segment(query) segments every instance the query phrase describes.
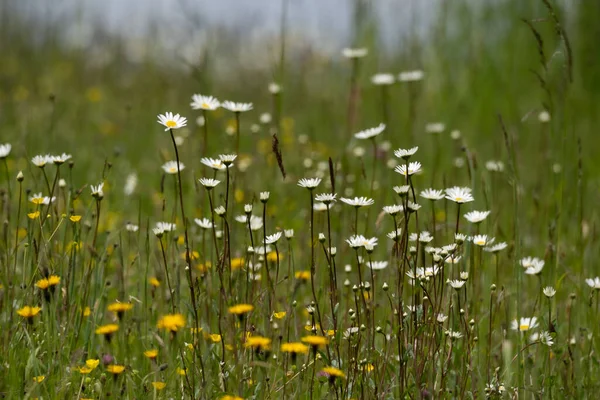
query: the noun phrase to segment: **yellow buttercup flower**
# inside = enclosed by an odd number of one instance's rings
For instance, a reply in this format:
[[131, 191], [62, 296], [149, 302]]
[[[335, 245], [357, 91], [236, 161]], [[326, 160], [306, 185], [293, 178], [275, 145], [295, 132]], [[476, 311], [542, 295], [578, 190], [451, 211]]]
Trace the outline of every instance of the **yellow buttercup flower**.
[[240, 257], [236, 257], [238, 258], [233, 258], [231, 261], [231, 268], [232, 270], [236, 270], [240, 269], [245, 265], [245, 261], [244, 258]]
[[160, 281], [155, 277], [153, 277], [149, 279], [149, 283], [154, 287], [159, 287], [160, 285]]
[[152, 382], [153, 387], [158, 391], [159, 391], [165, 388], [167, 383], [161, 382], [155, 381], [157, 382]]
[[71, 215], [69, 218], [71, 222], [72, 222], [76, 223], [80, 221], [82, 217], [81, 215]]
[[107, 367], [107, 371], [115, 375], [121, 374], [125, 369], [125, 366], [121, 365], [108, 365]]
[[27, 214], [28, 218], [33, 219], [35, 219], [39, 217], [40, 216], [40, 212], [38, 211], [34, 211], [36, 212], [29, 213]]
[[245, 400], [242, 397], [230, 395], [225, 395], [221, 397], [220, 396], [220, 400]]
[[40, 382], [44, 381], [45, 377], [44, 375], [39, 375], [41, 376], [36, 376], [33, 378], [34, 382], [38, 383], [42, 383]]
[[185, 369], [179, 368], [178, 367], [176, 371], [177, 373], [178, 374], [182, 376], [185, 376], [187, 374], [187, 370]]
[[96, 368], [99, 364], [99, 359], [90, 359], [86, 360], [86, 367], [91, 369], [92, 370]]
[[277, 312], [273, 313], [273, 316], [277, 319], [281, 319], [285, 317], [287, 313], [286, 311], [280, 311], [282, 312]]
[[221, 342], [222, 338], [221, 339], [221, 335], [217, 334], [210, 334], [207, 336], [211, 339], [210, 340], [216, 343]]

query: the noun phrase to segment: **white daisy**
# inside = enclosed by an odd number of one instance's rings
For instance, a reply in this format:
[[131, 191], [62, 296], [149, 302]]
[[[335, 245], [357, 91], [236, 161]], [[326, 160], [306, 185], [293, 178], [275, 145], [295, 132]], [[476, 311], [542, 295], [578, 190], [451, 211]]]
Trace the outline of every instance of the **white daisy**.
[[354, 135], [356, 139], [369, 139], [379, 135], [380, 134], [385, 130], [386, 126], [386, 125], [382, 123], [378, 125], [378, 126], [364, 130], [359, 132]]
[[226, 213], [226, 210], [224, 206], [219, 206], [215, 208], [214, 207], [214, 212], [221, 217], [224, 217]]
[[285, 237], [288, 239], [292, 239], [294, 236], [294, 230], [292, 229], [285, 229], [284, 232]]
[[192, 97], [192, 101], [190, 104], [191, 108], [195, 110], [201, 109], [202, 110], [215, 110], [219, 108], [220, 104], [219, 100], [212, 96], [206, 96], [198, 94], [194, 94]]
[[179, 169], [180, 172], [181, 171], [185, 168], [184, 164], [180, 162], [179, 165], [177, 161], [169, 161], [162, 165], [162, 168], [166, 174], [177, 174]]
[[387, 85], [391, 85], [395, 82], [395, 78], [393, 74], [387, 73], [379, 73], [372, 76], [371, 79], [372, 84], [380, 86]]
[[240, 113], [249, 111], [253, 109], [253, 104], [251, 103], [238, 103], [230, 101], [225, 101], [220, 105], [224, 108], [230, 111]]
[[228, 167], [219, 159], [214, 159], [205, 157], [200, 160], [202, 164], [206, 165], [214, 170], [223, 170]]
[[227, 167], [229, 167], [234, 161], [237, 157], [237, 155], [233, 154], [221, 154], [223, 155], [219, 155], [219, 160]]
[[137, 232], [139, 230], [139, 226], [131, 223], [128, 223], [125, 225], [125, 229], [130, 232]]
[[503, 242], [501, 242], [494, 245], [487, 247], [484, 248], [484, 251], [492, 253], [497, 253], [502, 250], [506, 249], [508, 247], [507, 243]]
[[214, 226], [211, 221], [207, 218], [201, 218], [203, 219], [198, 218], [195, 218], [194, 221], [200, 228], [205, 229], [210, 229], [214, 228]]
[[407, 195], [410, 190], [410, 185], [404, 185], [400, 186], [394, 186], [393, 189], [399, 196], [403, 196]]
[[1, 144], [0, 147], [0, 159], [4, 159], [5, 158], [10, 154], [12, 146], [8, 143], [4, 144]]
[[53, 163], [58, 165], [62, 164], [72, 158], [72, 155], [64, 153], [60, 154], [62, 155], [52, 156], [50, 156], [51, 159]]
[[403, 211], [404, 207], [401, 205], [392, 205], [390, 206], [384, 206], [383, 209], [384, 212], [392, 216], [393, 216]]
[[585, 280], [588, 285], [589, 286], [593, 289], [596, 290], [600, 290], [600, 277], [596, 277], [594, 278], [589, 278]]
[[96, 186], [92, 185], [90, 187], [92, 196], [97, 198], [101, 198], [104, 196], [103, 191], [104, 182], [103, 182]]
[[266, 240], [263, 242], [266, 244], [273, 244], [277, 242], [281, 237], [282, 236], [282, 232], [277, 232], [274, 234], [266, 236]]
[[264, 192], [260, 192], [259, 198], [261, 202], [265, 203], [269, 200], [270, 196], [270, 192], [266, 191]]
[[268, 91], [272, 94], [277, 94], [281, 92], [281, 86], [278, 84], [273, 82], [268, 84]]
[[543, 292], [546, 297], [551, 298], [556, 294], [556, 290], [552, 287], [550, 286], [543, 288]]
[[459, 187], [455, 186], [450, 188], [444, 189], [446, 194], [445, 198], [454, 202], [461, 204], [469, 202], [474, 201], [474, 199], [471, 193], [471, 189], [467, 187]]
[[337, 194], [329, 193], [322, 193], [324, 194], [319, 194], [315, 196], [315, 200], [319, 202], [321, 202], [325, 204], [329, 204], [336, 201]]
[[366, 265], [369, 268], [373, 270], [380, 270], [385, 269], [388, 265], [388, 261], [374, 261], [372, 262], [367, 262]]
[[[408, 166], [408, 175], [413, 175], [413, 174], [421, 172], [421, 163], [419, 162], [410, 162]], [[407, 174], [407, 169], [406, 164], [401, 164], [394, 169], [394, 171], [402, 175], [406, 176]]]
[[488, 236], [484, 234], [485, 235], [475, 235], [472, 239], [472, 241], [475, 245], [483, 247], [484, 246], [489, 242]]
[[354, 199], [346, 198], [343, 197], [339, 199], [341, 200], [341, 201], [347, 204], [358, 208], [359, 207], [369, 206], [373, 204], [374, 204], [374, 200], [366, 197], [355, 197]]
[[495, 172], [500, 172], [504, 171], [504, 162], [500, 161], [491, 160], [486, 162], [485, 166], [488, 171]]
[[315, 188], [321, 183], [321, 179], [319, 178], [303, 178], [298, 181], [297, 185], [301, 187], [306, 188], [311, 190]]
[[134, 192], [137, 185], [138, 181], [137, 175], [135, 173], [131, 173], [126, 177], [126, 182], [123, 189], [125, 196], [130, 196]]
[[426, 199], [434, 201], [442, 199], [445, 197], [442, 190], [438, 190], [430, 188], [429, 188], [420, 192], [420, 196]]
[[174, 114], [170, 112], [166, 112], [165, 114], [159, 114], [157, 122], [161, 124], [166, 127], [165, 131], [172, 129], [178, 129], [187, 126], [187, 119], [183, 117], [178, 114]]
[[49, 163], [53, 162], [52, 158], [53, 157], [47, 154], [45, 155], [38, 155], [34, 156], [31, 160], [32, 163], [38, 167], [42, 168], [48, 163]]
[[464, 218], [465, 218], [470, 222], [476, 224], [480, 223], [481, 222], [487, 218], [491, 212], [492, 211], [472, 211], [465, 214], [464, 213]]
[[342, 55], [347, 58], [350, 59], [354, 59], [361, 58], [365, 57], [368, 53], [368, 49], [366, 48], [344, 48], [342, 51]]
[[356, 235], [352, 236], [348, 239], [346, 241], [350, 246], [351, 248], [370, 247], [377, 245], [377, 241], [378, 239], [374, 237], [369, 239], [365, 237], [362, 235]]
[[463, 280], [448, 280], [447, 283], [453, 288], [457, 290], [461, 289], [465, 284], [467, 282]]
[[399, 149], [394, 151], [394, 155], [399, 158], [406, 160], [407, 160], [412, 156], [418, 151], [418, 147], [419, 146], [408, 149]]
[[445, 123], [436, 122], [434, 123], [430, 123], [426, 124], [425, 129], [426, 133], [442, 133], [445, 129]]
[[413, 70], [411, 71], [406, 71], [399, 73], [398, 78], [399, 81], [404, 82], [413, 82], [422, 80], [424, 77], [424, 72], [421, 70]]
[[220, 181], [215, 179], [209, 178], [200, 178], [199, 181], [199, 183], [209, 190], [216, 187], [220, 182]]
[[393, 231], [387, 234], [387, 237], [395, 241], [399, 240], [402, 232], [400, 228], [395, 231]]
[[537, 319], [536, 317], [526, 318], [527, 317], [522, 317], [519, 322], [516, 319], [511, 322], [511, 329], [517, 331], [521, 331], [521, 332], [530, 330], [538, 326]]

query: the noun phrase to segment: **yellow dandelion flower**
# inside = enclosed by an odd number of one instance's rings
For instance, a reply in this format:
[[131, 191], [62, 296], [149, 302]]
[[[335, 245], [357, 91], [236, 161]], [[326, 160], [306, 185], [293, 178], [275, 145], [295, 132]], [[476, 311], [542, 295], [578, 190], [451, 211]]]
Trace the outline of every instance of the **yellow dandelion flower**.
[[111, 304], [107, 306], [108, 311], [114, 312], [115, 313], [120, 316], [126, 311], [130, 310], [133, 308], [133, 304], [129, 303], [124, 303], [116, 302]]
[[150, 359], [154, 359], [156, 358], [158, 354], [158, 350], [156, 349], [151, 349], [143, 352], [144, 356], [145, 356]]
[[313, 335], [309, 335], [311, 336], [305, 336], [301, 338], [302, 342], [311, 346], [316, 347], [323, 346], [329, 344], [329, 340], [325, 337]]
[[310, 280], [311, 272], [306, 270], [304, 271], [297, 271], [295, 274], [295, 278], [299, 280], [305, 280], [303, 281]]
[[71, 215], [69, 218], [70, 221], [74, 223], [76, 223], [80, 221], [82, 217], [81, 215]]
[[176, 332], [180, 329], [185, 327], [186, 322], [184, 316], [180, 314], [169, 314], [162, 317], [159, 321], [157, 325], [158, 329], [164, 329], [171, 332]]
[[337, 368], [333, 367], [325, 367], [320, 371], [326, 374], [331, 378], [329, 379], [334, 379], [337, 377], [341, 378], [345, 378], [346, 376], [342, 371]]
[[282, 319], [286, 316], [287, 312], [285, 311], [280, 311], [282, 312], [277, 312], [273, 313], [273, 316], [277, 319]]
[[185, 376], [187, 373], [187, 369], [183, 369], [178, 367], [176, 371], [178, 375]]
[[108, 372], [113, 374], [116, 375], [120, 374], [125, 370], [125, 366], [121, 365], [117, 365], [111, 364], [112, 365], [108, 365], [106, 369], [107, 369]]
[[92, 370], [98, 367], [100, 361], [98, 360], [100, 359], [87, 359], [86, 362], [86, 367], [91, 369]]
[[331, 329], [326, 331], [327, 336], [334, 336], [335, 334], [335, 330]]
[[56, 275], [52, 275], [47, 278], [49, 286], [55, 286], [59, 284], [61, 280], [62, 279], [58, 276]]
[[149, 279], [149, 283], [154, 287], [159, 287], [160, 285], [160, 281], [155, 277], [153, 277]]
[[284, 352], [290, 353], [303, 354], [308, 352], [309, 348], [308, 346], [300, 342], [291, 342], [289, 343], [283, 343], [281, 346], [281, 351]]
[[49, 287], [49, 283], [48, 279], [44, 278], [45, 279], [38, 280], [35, 285], [37, 287], [40, 289], [45, 290]]
[[25, 318], [32, 318], [36, 316], [41, 310], [41, 307], [31, 306], [24, 306], [24, 307], [18, 310], [17, 309], [17, 314]]
[[249, 304], [238, 304], [228, 308], [229, 313], [237, 315], [242, 315], [251, 312], [254, 308], [254, 306]]
[[109, 335], [110, 335], [114, 333], [119, 330], [119, 326], [116, 324], [106, 324], [108, 325], [103, 325], [97, 328], [95, 332], [96, 334]]
[[270, 262], [276, 262], [278, 261], [278, 257], [281, 257], [281, 252], [278, 256], [277, 252], [273, 251], [267, 254], [267, 260]]
[[245, 400], [241, 397], [232, 395], [225, 395], [221, 397], [220, 396], [220, 400]]
[[34, 211], [36, 212], [29, 213], [27, 214], [28, 218], [33, 220], [34, 219], [38, 218], [40, 216], [40, 212], [38, 211]]
[[88, 317], [91, 313], [91, 311], [90, 307], [86, 306], [82, 312], [84, 317]]
[[220, 334], [209, 334], [208, 336], [212, 342], [218, 343], [221, 342], [221, 338], [222, 339]]
[[231, 261], [231, 269], [234, 270], [238, 270], [242, 268], [245, 264], [245, 262], [244, 258], [240, 257], [236, 257], [238, 258], [233, 258]]
[[254, 348], [266, 350], [270, 349], [271, 341], [271, 339], [269, 338], [258, 336], [252, 336], [247, 338], [245, 344], [244, 342], [244, 347], [249, 348]]
[[45, 376], [43, 375], [38, 375], [40, 376], [35, 376], [33, 379], [34, 382], [39, 383], [43, 382], [45, 380]]
[[192, 331], [190, 332], [195, 333], [199, 333], [203, 331], [203, 328], [202, 327], [198, 327], [198, 328], [193, 327], [189, 329]]
[[157, 381], [156, 382], [152, 382], [152, 386], [158, 391], [159, 391], [165, 388], [166, 387], [166, 383]]

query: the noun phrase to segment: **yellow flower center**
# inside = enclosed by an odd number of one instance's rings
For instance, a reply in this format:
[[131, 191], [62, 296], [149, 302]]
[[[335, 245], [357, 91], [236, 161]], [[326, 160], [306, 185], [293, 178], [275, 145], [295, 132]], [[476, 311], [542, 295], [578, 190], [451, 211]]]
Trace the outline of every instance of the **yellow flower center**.
[[172, 120], [168, 120], [166, 123], [166, 126], [170, 128], [173, 128], [177, 126], [177, 123], [176, 122]]
[[521, 332], [522, 331], [525, 331], [529, 329], [529, 324], [521, 324], [519, 328]]
[[461, 197], [456, 197], [455, 201], [458, 202], [462, 202], [463, 200], [463, 198]]
[[201, 106], [206, 109], [210, 108], [210, 105], [208, 103], [204, 102]]

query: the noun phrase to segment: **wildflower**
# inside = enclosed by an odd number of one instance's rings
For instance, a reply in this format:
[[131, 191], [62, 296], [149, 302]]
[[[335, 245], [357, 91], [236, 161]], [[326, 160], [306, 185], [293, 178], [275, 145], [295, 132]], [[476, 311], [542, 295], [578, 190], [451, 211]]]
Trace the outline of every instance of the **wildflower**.
[[281, 232], [275, 232], [277, 233], [267, 236], [264, 242], [266, 244], [273, 244], [275, 243], [281, 238], [282, 234]]
[[172, 332], [176, 332], [180, 329], [185, 327], [186, 322], [184, 316], [181, 314], [167, 314], [159, 319], [157, 324], [157, 328], [166, 330]]
[[310, 271], [298, 271], [296, 272], [295, 273], [295, 278], [299, 280], [305, 280], [305, 281], [309, 280], [311, 275]]
[[158, 381], [154, 381], [153, 383], [152, 381], [152, 385], [158, 392], [166, 387], [166, 383]]
[[221, 397], [220, 396], [219, 400], [244, 400], [243, 398], [238, 396], [232, 395], [225, 395]]
[[[408, 166], [408, 176], [421, 172], [421, 163], [419, 162], [410, 162]], [[394, 171], [402, 175], [406, 176], [407, 174], [407, 168], [406, 164], [401, 164], [394, 169]]]
[[442, 190], [438, 190], [430, 188], [429, 188], [420, 192], [420, 196], [426, 199], [431, 200], [433, 201], [442, 199], [445, 197]]
[[600, 277], [596, 277], [594, 278], [589, 278], [585, 280], [588, 285], [589, 286], [593, 289], [596, 290], [600, 290]]
[[395, 231], [393, 231], [387, 234], [387, 237], [395, 241], [398, 241], [401, 237], [401, 232], [402, 232], [400, 228], [399, 228]]
[[223, 217], [225, 216], [226, 212], [226, 210], [224, 206], [219, 206], [215, 208], [214, 211], [218, 216]]
[[531, 265], [526, 268], [525, 273], [529, 275], [536, 275], [540, 274], [544, 266], [545, 262], [542, 260], [538, 259], [534, 259], [534, 261]]
[[287, 312], [286, 311], [283, 311], [279, 312], [274, 312], [273, 315], [276, 319], [282, 319], [286, 316]]
[[269, 350], [270, 348], [271, 343], [271, 339], [269, 338], [258, 336], [251, 336], [247, 338], [245, 344], [244, 342], [244, 347], [248, 348], [252, 348], [264, 350]]
[[214, 228], [214, 226], [212, 222], [208, 219], [206, 218], [198, 219], [200, 218], [195, 218], [194, 221], [198, 226], [204, 229], [210, 229]]
[[237, 157], [237, 155], [233, 154], [222, 154], [220, 155], [219, 156], [219, 160], [227, 167], [229, 167], [234, 162]]
[[41, 307], [33, 306], [25, 306], [18, 310], [17, 309], [17, 314], [24, 318], [25, 318], [29, 320], [36, 316], [41, 310]]
[[8, 143], [0, 145], [0, 159], [4, 159], [10, 154], [12, 146]]
[[426, 133], [442, 133], [445, 129], [445, 124], [438, 122], [434, 123], [430, 123], [426, 124], [425, 129]]
[[327, 205], [336, 201], [336, 198], [337, 194], [331, 193], [322, 193], [324, 194], [319, 194], [315, 196], [315, 200], [319, 202], [321, 202]]
[[220, 334], [209, 334], [208, 337], [212, 342], [216, 343], [220, 343], [222, 340], [222, 338]]
[[454, 202], [461, 204], [468, 202], [475, 201], [471, 193], [471, 189], [467, 187], [455, 187], [457, 186], [445, 189], [446, 194], [445, 198]]
[[484, 246], [490, 242], [487, 235], [475, 235], [472, 240], [475, 245], [480, 246]]
[[521, 332], [529, 330], [534, 328], [538, 326], [536, 317], [526, 318], [522, 317], [519, 322], [516, 319], [512, 321], [511, 325], [511, 329], [517, 331], [521, 331]]
[[268, 84], [268, 90], [270, 93], [275, 95], [280, 93], [281, 89], [281, 86], [278, 84], [273, 82]]
[[103, 188], [104, 184], [103, 182], [96, 186], [92, 185], [90, 187], [92, 196], [98, 200], [100, 200], [104, 197]]
[[80, 221], [81, 219], [81, 215], [71, 215], [69, 218], [70, 221], [76, 223]]
[[402, 205], [394, 205], [390, 206], [384, 206], [383, 209], [384, 212], [392, 216], [394, 216], [400, 212], [402, 212], [404, 208]]
[[422, 80], [424, 77], [424, 72], [421, 70], [413, 70], [411, 71], [407, 71], [401, 72], [398, 76], [398, 80], [402, 82], [414, 82]]
[[331, 209], [331, 206], [332, 205], [321, 202], [315, 202], [313, 206], [313, 210], [320, 212], [321, 211], [326, 211], [327, 209]]
[[476, 224], [480, 223], [481, 222], [487, 218], [490, 213], [490, 211], [472, 211], [465, 214], [464, 213], [464, 218], [465, 218], [470, 222]]
[[52, 162], [52, 157], [49, 155], [35, 155], [31, 160], [31, 162], [35, 165], [40, 168], [43, 168], [47, 163]]
[[508, 247], [507, 243], [503, 242], [499, 242], [501, 243], [498, 243], [489, 247], [485, 247], [484, 250], [485, 251], [493, 253], [497, 253], [502, 250], [506, 249]]
[[39, 205], [47, 205], [55, 201], [56, 197], [51, 198], [47, 196], [43, 196], [42, 193], [37, 193], [29, 197], [29, 201], [34, 204]]
[[451, 256], [445, 259], [445, 262], [449, 264], [458, 264], [460, 261], [462, 257], [460, 255], [458, 256], [451, 255]]
[[154, 359], [156, 358], [158, 354], [158, 350], [155, 349], [152, 349], [144, 351], [144, 356], [150, 359]]
[[238, 304], [228, 308], [228, 312], [231, 314], [237, 315], [240, 317], [254, 310], [254, 306], [249, 304]]
[[448, 280], [447, 282], [450, 286], [456, 290], [458, 290], [460, 289], [464, 286], [466, 281], [462, 280]]
[[538, 117], [538, 121], [544, 123], [550, 122], [551, 118], [550, 114], [547, 110], [543, 110], [539, 112]]
[[377, 74], [376, 74], [371, 77], [371, 81], [373, 84], [378, 86], [391, 85], [395, 82], [395, 78], [393, 74], [387, 73], [379, 73]]
[[409, 212], [414, 212], [418, 211], [421, 207], [422, 206], [411, 201], [408, 201], [407, 204], [407, 208]]
[[249, 111], [253, 109], [253, 104], [251, 103], [238, 103], [230, 101], [225, 101], [220, 105], [224, 108], [232, 112], [240, 113]]
[[332, 382], [336, 377], [342, 378], [346, 378], [345, 374], [340, 370], [338, 368], [332, 367], [326, 367], [321, 370], [321, 372], [327, 375]]
[[461, 280], [466, 281], [467, 281], [469, 277], [469, 273], [465, 271], [461, 271], [459, 275]]
[[440, 323], [444, 323], [448, 318], [448, 316], [440, 313], [441, 314], [437, 314], [436, 321]]
[[552, 298], [556, 293], [556, 291], [553, 287], [549, 286], [547, 288], [546, 286], [543, 290], [544, 295], [548, 298]]
[[220, 106], [220, 102], [215, 97], [211, 96], [206, 96], [198, 94], [194, 94], [192, 97], [192, 101], [190, 104], [191, 108], [195, 110], [201, 109], [202, 110], [212, 111], [218, 109]]
[[342, 54], [345, 58], [352, 59], [356, 59], [365, 57], [368, 53], [368, 49], [366, 48], [345, 48], [342, 50]]
[[316, 351], [316, 348], [324, 346], [328, 344], [329, 344], [329, 340], [325, 337], [313, 335], [309, 335], [311, 336], [305, 336], [301, 338], [301, 341], [306, 344], [310, 346]]
[[54, 156], [50, 156], [50, 158], [55, 165], [60, 165], [72, 158], [72, 156], [68, 154], [64, 153], [61, 154], [63, 155]]
[[345, 203], [352, 206], [359, 208], [360, 207], [369, 206], [373, 204], [374, 204], [374, 200], [366, 197], [356, 197], [353, 199], [341, 197], [340, 200]]
[[266, 191], [268, 192], [260, 192], [259, 198], [262, 203], [266, 203], [269, 200], [270, 196], [270, 192]]
[[98, 327], [95, 331], [96, 334], [104, 335], [105, 338], [109, 343], [110, 341], [113, 333], [117, 332], [119, 330], [119, 326], [116, 324], [106, 324], [108, 325], [103, 325]]
[[303, 178], [298, 181], [298, 186], [311, 190], [315, 188], [321, 183], [321, 179], [319, 178]]
[[125, 226], [125, 229], [129, 232], [137, 232], [139, 230], [139, 226], [131, 223], [127, 223]]
[[382, 133], [385, 129], [386, 125], [382, 123], [376, 127], [370, 128], [359, 132], [354, 135], [356, 139], [370, 139], [375, 137]]
[[149, 279], [149, 283], [155, 288], [160, 286], [160, 281], [155, 277], [153, 277]]
[[107, 309], [112, 312], [116, 313], [120, 320], [125, 312], [125, 311], [129, 311], [133, 308], [133, 304], [129, 303], [126, 303], [116, 302], [111, 304], [110, 304]]
[[165, 131], [172, 129], [178, 129], [187, 126], [187, 119], [183, 117], [178, 114], [174, 115], [170, 112], [166, 112], [165, 114], [159, 114], [157, 122], [161, 124], [166, 127]]
[[215, 179], [209, 178], [200, 178], [198, 182], [208, 190], [215, 188], [220, 182], [220, 181]]
[[179, 170], [180, 171], [181, 171], [186, 167], [183, 163], [175, 161], [169, 161], [162, 165], [162, 168], [166, 174], [177, 174]]
[[398, 195], [402, 197], [407, 195], [410, 189], [410, 185], [404, 185], [400, 186], [394, 186], [393, 189]]
[[554, 344], [553, 339], [549, 332], [545, 331], [543, 331], [538, 334], [539, 333], [533, 333], [530, 337], [530, 342], [533, 343], [537, 342], [545, 345], [549, 347], [550, 347]]
[[407, 160], [412, 156], [418, 151], [418, 146], [408, 149], [399, 149], [394, 151], [394, 155], [398, 158], [402, 159]]
[[450, 338], [451, 340], [455, 340], [459, 339], [463, 337], [463, 335], [461, 332], [449, 330], [445, 332]]
[[377, 245], [377, 241], [378, 239], [374, 237], [369, 239], [366, 238], [362, 235], [356, 235], [352, 236], [348, 239], [346, 241], [350, 246], [352, 248], [356, 249], [362, 247], [373, 247]]
[[372, 269], [373, 270], [380, 270], [385, 269], [388, 265], [388, 261], [376, 261], [372, 262], [369, 262], [366, 264], [368, 268]]
[[45, 380], [45, 376], [44, 375], [41, 375], [33, 377], [33, 381], [37, 383], [40, 383], [44, 381]]
[[87, 359], [85, 363], [87, 368], [89, 368], [92, 370], [93, 370], [99, 366], [100, 360], [98, 359]]
[[170, 232], [176, 229], [176, 224], [167, 222], [157, 222], [156, 226], [153, 229], [154, 234], [158, 237], [162, 236], [165, 232]]
[[495, 172], [500, 172], [504, 171], [504, 162], [500, 161], [491, 160], [486, 162], [485, 166], [488, 171]]
[[106, 369], [107, 369], [108, 372], [113, 374], [114, 375], [118, 375], [122, 373], [125, 369], [125, 366], [121, 365], [110, 364], [112, 365], [108, 365]]
[[297, 354], [304, 354], [308, 352], [309, 347], [306, 345], [300, 342], [292, 342], [288, 343], [283, 343], [280, 348], [282, 352]]
[[294, 230], [292, 229], [285, 229], [284, 232], [286, 239], [290, 240], [291, 239], [294, 237]]

